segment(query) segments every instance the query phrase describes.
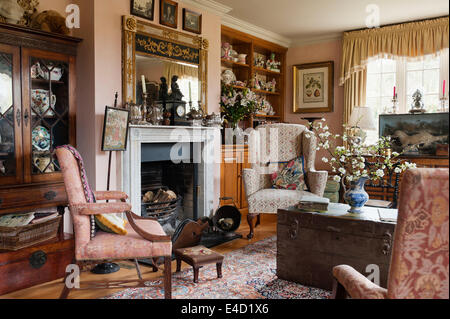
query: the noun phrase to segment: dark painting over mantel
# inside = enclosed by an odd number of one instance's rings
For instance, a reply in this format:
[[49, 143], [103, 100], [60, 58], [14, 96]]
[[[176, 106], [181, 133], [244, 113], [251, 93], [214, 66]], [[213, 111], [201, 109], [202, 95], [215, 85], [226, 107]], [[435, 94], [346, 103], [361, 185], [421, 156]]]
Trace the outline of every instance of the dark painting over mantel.
[[380, 115], [380, 136], [391, 136], [393, 140], [393, 147], [396, 152], [402, 152], [406, 155], [435, 155], [437, 144], [449, 144], [449, 112], [444, 113], [414, 114], [398, 114]]

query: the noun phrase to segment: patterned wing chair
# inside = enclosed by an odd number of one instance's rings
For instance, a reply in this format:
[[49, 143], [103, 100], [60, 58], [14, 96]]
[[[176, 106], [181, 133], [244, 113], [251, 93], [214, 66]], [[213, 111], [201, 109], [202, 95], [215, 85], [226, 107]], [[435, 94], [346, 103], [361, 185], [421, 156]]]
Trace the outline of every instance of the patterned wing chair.
[[[246, 195], [249, 206], [249, 211], [247, 219], [250, 227], [250, 232], [247, 237], [252, 238], [254, 234], [254, 229], [259, 223], [260, 214], [276, 214], [278, 209], [285, 208], [297, 204], [304, 195], [314, 195], [322, 197], [325, 189], [328, 175], [327, 171], [316, 171], [314, 167], [317, 144], [316, 137], [304, 135], [308, 131], [306, 127], [302, 125], [290, 124], [271, 124], [259, 126], [251, 135], [249, 140], [250, 160], [252, 164], [252, 169], [243, 169], [243, 175]], [[270, 175], [273, 170], [277, 168], [277, 163], [289, 161], [303, 155], [305, 160], [306, 183], [310, 192], [302, 191], [273, 189], [271, 182]], [[253, 223], [253, 220], [258, 216], [258, 221], [254, 227]], [[269, 165], [271, 163], [276, 165]]]
[[335, 279], [334, 292], [334, 298], [345, 298], [349, 296], [356, 299], [380, 299], [384, 298], [397, 299], [449, 299], [449, 169], [412, 169], [405, 173], [401, 184], [398, 221], [396, 229], [387, 290], [379, 287], [348, 265], [335, 266], [332, 273]]

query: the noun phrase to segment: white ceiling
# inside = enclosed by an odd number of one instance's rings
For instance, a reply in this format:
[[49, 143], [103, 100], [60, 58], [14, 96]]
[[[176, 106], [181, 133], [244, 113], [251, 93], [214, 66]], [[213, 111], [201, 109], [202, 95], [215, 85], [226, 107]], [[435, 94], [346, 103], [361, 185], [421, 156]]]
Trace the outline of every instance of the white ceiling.
[[214, 0], [221, 4], [232, 8], [228, 15], [277, 34], [290, 40], [292, 44], [310, 42], [316, 40], [338, 37], [344, 31], [366, 27], [365, 21], [367, 16], [366, 9], [367, 5], [372, 4], [378, 5], [380, 10], [380, 21], [381, 25], [396, 23], [448, 15], [449, 11], [449, 0], [274, 0]]

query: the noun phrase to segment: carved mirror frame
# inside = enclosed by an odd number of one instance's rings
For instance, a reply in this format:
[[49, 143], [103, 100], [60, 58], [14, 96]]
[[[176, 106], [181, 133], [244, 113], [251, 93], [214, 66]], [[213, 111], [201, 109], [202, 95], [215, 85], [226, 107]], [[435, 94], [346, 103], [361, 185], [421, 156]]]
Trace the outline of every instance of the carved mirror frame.
[[[122, 68], [123, 72], [122, 81], [123, 82], [122, 95], [124, 104], [129, 102], [136, 103], [136, 35], [145, 36], [170, 43], [175, 51], [178, 45], [194, 49], [199, 51], [198, 63], [199, 71], [199, 80], [201, 84], [200, 95], [201, 108], [207, 113], [207, 65], [209, 41], [199, 36], [191, 35], [149, 23], [139, 20], [132, 16], [123, 16], [123, 37]], [[162, 58], [160, 55], [147, 52], [143, 52], [137, 51], [144, 55], [148, 55]], [[162, 48], [156, 43], [152, 43], [152, 48], [159, 50]], [[170, 79], [167, 80], [170, 84]]]

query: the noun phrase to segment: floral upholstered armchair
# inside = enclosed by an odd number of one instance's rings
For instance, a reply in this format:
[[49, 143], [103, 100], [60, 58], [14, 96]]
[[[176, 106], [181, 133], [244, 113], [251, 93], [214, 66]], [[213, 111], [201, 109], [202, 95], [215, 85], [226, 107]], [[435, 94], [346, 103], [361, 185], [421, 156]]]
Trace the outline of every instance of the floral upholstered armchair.
[[410, 169], [404, 174], [401, 185], [398, 221], [396, 228], [387, 290], [378, 286], [348, 265], [335, 266], [332, 273], [335, 279], [334, 292], [334, 297], [339, 299], [349, 297], [356, 299], [449, 299], [449, 169]]
[[[317, 143], [316, 138], [312, 135], [307, 135], [304, 133], [309, 132], [305, 126], [294, 124], [271, 124], [259, 126], [250, 137], [249, 142], [250, 161], [252, 164], [252, 169], [243, 169], [243, 176], [247, 199], [249, 206], [248, 221], [250, 228], [250, 232], [247, 237], [252, 238], [254, 234], [253, 220], [258, 216], [258, 221], [255, 226], [259, 224], [260, 214], [276, 214], [278, 209], [292, 206], [298, 203], [303, 196], [310, 195], [323, 196], [326, 185], [328, 174], [326, 171], [315, 171], [315, 162]], [[271, 174], [278, 169], [277, 163], [288, 162], [301, 156], [304, 156], [304, 169], [306, 172], [305, 180], [309, 191], [278, 189], [272, 189]]]

